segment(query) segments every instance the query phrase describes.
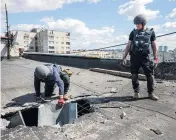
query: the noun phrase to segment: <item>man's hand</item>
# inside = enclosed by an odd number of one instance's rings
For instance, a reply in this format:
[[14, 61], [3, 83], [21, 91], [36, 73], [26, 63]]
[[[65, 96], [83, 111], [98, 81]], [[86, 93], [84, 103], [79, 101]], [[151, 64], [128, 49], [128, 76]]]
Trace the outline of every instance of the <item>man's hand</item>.
[[125, 58], [122, 60], [122, 65], [125, 66], [127, 62]]
[[158, 64], [158, 58], [155, 58], [154, 61], [154, 68], [156, 68]]

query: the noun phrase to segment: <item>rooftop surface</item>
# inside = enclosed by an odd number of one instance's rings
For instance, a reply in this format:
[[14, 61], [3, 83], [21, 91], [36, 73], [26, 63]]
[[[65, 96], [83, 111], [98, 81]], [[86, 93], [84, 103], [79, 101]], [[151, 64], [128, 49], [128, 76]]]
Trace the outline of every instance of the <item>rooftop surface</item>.
[[[72, 139], [77, 140], [117, 140], [135, 140], [139, 139], [148, 140], [154, 139], [159, 140], [163, 139], [168, 140], [175, 140], [176, 134], [176, 83], [164, 81], [163, 83], [156, 83], [155, 88], [156, 93], [159, 97], [159, 101], [153, 101], [146, 98], [147, 96], [146, 81], [140, 81], [141, 93], [141, 99], [136, 101], [132, 100], [133, 92], [130, 79], [90, 71], [87, 69], [82, 69], [62, 66], [65, 68], [69, 68], [73, 71], [73, 75], [71, 78], [71, 86], [69, 92], [73, 98], [84, 95], [93, 95], [89, 97], [96, 102], [94, 105], [96, 108], [95, 112], [87, 114], [79, 118], [72, 124], [65, 125], [61, 128], [57, 128], [48, 126], [42, 127], [28, 127], [20, 126], [15, 128], [3, 130], [1, 134], [1, 139], [15, 139], [36, 140], [43, 139], [41, 140], [59, 139], [68, 140]], [[23, 59], [5, 60], [1, 61], [1, 114], [3, 114], [16, 110], [22, 106], [36, 103], [35, 102], [33, 83], [33, 74], [35, 67], [44, 63], [21, 58]], [[159, 129], [163, 134], [158, 135], [151, 130], [155, 130]], [[120, 116], [123, 111], [127, 114], [122, 120]], [[114, 88], [118, 91], [115, 93], [111, 93], [112, 88]], [[58, 89], [56, 89], [54, 93], [58, 94]]]

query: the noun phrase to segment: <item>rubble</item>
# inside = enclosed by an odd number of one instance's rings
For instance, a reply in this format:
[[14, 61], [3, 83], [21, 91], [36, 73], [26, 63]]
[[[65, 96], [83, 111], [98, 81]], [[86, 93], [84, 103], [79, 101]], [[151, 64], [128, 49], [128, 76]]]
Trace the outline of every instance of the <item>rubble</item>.
[[117, 91], [117, 89], [115, 88], [111, 88], [110, 93], [116, 93]]
[[10, 121], [8, 121], [4, 119], [0, 118], [0, 126], [1, 124], [0, 128], [1, 130], [5, 130], [8, 125], [9, 125]]
[[158, 79], [157, 78], [156, 83], [163, 83], [163, 81]]
[[126, 116], [126, 113], [124, 111], [120, 116], [121, 120], [122, 119]]

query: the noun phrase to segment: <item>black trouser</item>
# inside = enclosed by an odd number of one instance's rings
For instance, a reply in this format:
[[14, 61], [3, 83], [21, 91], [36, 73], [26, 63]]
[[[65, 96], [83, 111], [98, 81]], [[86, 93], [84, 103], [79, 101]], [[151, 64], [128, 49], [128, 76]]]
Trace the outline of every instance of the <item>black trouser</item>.
[[45, 83], [45, 96], [48, 97], [52, 95], [56, 86], [55, 82], [50, 82], [52, 83], [46, 82]]
[[[42, 81], [35, 76], [34, 77], [34, 85], [36, 93], [36, 96], [40, 96], [41, 95], [40, 90], [40, 82], [45, 82], [45, 94], [46, 98], [47, 96], [51, 96], [54, 91], [54, 90], [56, 86], [55, 82], [53, 81], [45, 81], [47, 82], [43, 81]], [[69, 87], [69, 83], [64, 83], [64, 95], [66, 93]]]
[[152, 61], [150, 61], [148, 56], [132, 55], [130, 59], [131, 65], [132, 82], [132, 85], [135, 92], [139, 92], [140, 88], [139, 90], [139, 84], [138, 77], [139, 69], [141, 66], [147, 79], [147, 85], [148, 93], [151, 94], [154, 90], [154, 75], [153, 77], [154, 71], [154, 67]]

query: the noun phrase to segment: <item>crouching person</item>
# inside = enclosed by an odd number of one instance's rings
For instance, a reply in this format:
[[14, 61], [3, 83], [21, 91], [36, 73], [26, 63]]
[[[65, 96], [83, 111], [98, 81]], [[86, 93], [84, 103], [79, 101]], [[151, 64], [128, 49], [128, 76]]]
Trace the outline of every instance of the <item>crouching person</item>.
[[72, 72], [68, 69], [62, 71], [62, 68], [59, 66], [55, 64], [44, 64], [46, 65], [41, 65], [36, 67], [35, 69], [34, 76], [34, 86], [36, 94], [36, 101], [39, 102], [45, 102], [45, 100], [41, 97], [40, 86], [41, 82], [44, 82], [45, 84], [45, 93], [44, 91], [45, 97], [49, 97], [52, 96], [53, 93], [56, 86], [56, 84], [59, 88], [59, 98], [58, 103], [60, 104], [64, 104], [66, 99], [67, 101], [69, 98], [68, 93], [67, 93], [69, 89], [70, 85], [70, 77], [72, 74]]

